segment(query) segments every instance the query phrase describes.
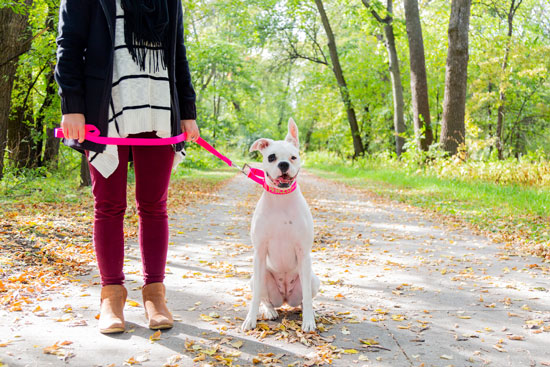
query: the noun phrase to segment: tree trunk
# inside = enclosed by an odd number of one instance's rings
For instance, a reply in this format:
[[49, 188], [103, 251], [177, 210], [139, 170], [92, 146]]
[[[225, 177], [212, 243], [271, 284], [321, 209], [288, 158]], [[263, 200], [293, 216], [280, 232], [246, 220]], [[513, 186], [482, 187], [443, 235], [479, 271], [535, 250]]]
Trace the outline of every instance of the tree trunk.
[[[37, 116], [37, 120], [40, 120], [39, 124], [43, 127], [49, 125], [45, 122], [46, 112], [51, 106], [56, 94], [56, 85], [54, 77], [54, 70], [53, 64], [47, 77], [46, 96]], [[45, 163], [50, 162], [52, 168], [57, 168], [58, 154], [60, 142], [60, 139], [54, 137], [54, 128], [46, 127], [46, 138], [44, 154], [42, 162]]]
[[396, 154], [400, 157], [405, 141], [403, 135], [406, 130], [404, 119], [404, 103], [402, 83], [398, 58], [395, 43], [395, 39], [393, 27], [393, 4], [392, 0], [387, 0], [387, 4], [386, 9], [388, 14], [385, 18], [381, 18], [376, 11], [372, 9], [368, 0], [362, 0], [363, 4], [368, 8], [376, 19], [384, 25], [385, 43], [388, 55], [389, 65], [389, 69], [391, 77], [393, 99], [394, 111], [394, 125], [396, 150]]
[[467, 87], [467, 72], [469, 53], [468, 36], [471, 0], [452, 0], [448, 33], [449, 45], [446, 67], [445, 84], [445, 90], [443, 108], [443, 115], [440, 141], [443, 149], [447, 152], [453, 155], [457, 153], [458, 148], [465, 142], [465, 107]]
[[[28, 14], [19, 15], [15, 13], [8, 7], [0, 8], [0, 48], [1, 52], [0, 59], [0, 181], [3, 177], [4, 157], [7, 139], [7, 132], [11, 102], [11, 93], [16, 71], [18, 56], [22, 51], [21, 38], [28, 23]], [[25, 0], [25, 5], [30, 6], [33, 0]]]
[[431, 126], [431, 122], [428, 93], [428, 88], [426, 72], [424, 48], [422, 31], [417, 0], [405, 0], [405, 7], [406, 27], [409, 45], [410, 64], [411, 86], [413, 113], [415, 134], [417, 143], [419, 149], [426, 151], [433, 142], [433, 134]]
[[333, 66], [333, 70], [340, 89], [342, 99], [345, 105], [352, 136], [354, 148], [354, 158], [364, 154], [364, 149], [360, 135], [355, 111], [352, 103], [339, 59], [334, 33], [331, 28], [322, 0], [315, 0], [327, 37], [330, 56]]
[[395, 40], [392, 23], [384, 25], [384, 30], [386, 38], [386, 47], [388, 52], [389, 62], [389, 68], [391, 76], [394, 111], [394, 128], [396, 136], [396, 153], [399, 157], [402, 152], [405, 141], [403, 134], [405, 133], [406, 129], [404, 121], [404, 103], [402, 83], [398, 58], [395, 44]]
[[[506, 99], [505, 90], [502, 86], [500, 87], [497, 117], [496, 135], [496, 139], [495, 143], [499, 160], [503, 160], [503, 152], [502, 135], [505, 116], [505, 107]], [[501, 70], [502, 70], [502, 78], [504, 79], [506, 75], [506, 70], [507, 70], [513, 32], [513, 21], [516, 12], [523, 0], [512, 0], [510, 8], [507, 14], [508, 31], [507, 34], [507, 43]]]
[[42, 140], [36, 140], [33, 132], [42, 128], [35, 123], [32, 108], [32, 75], [30, 73], [17, 76], [17, 85], [21, 88], [26, 87], [28, 90], [22, 104], [12, 109], [8, 124], [7, 145], [10, 159], [16, 168], [31, 168], [40, 166], [42, 144]]
[[[55, 68], [53, 62], [49, 67], [46, 77], [46, 82], [45, 97], [36, 118], [41, 126], [46, 126], [45, 146], [42, 160], [42, 164], [46, 163], [53, 169], [57, 169], [58, 165], [58, 155], [60, 143], [60, 139], [54, 137], [54, 133], [55, 127], [52, 127], [52, 124], [46, 122], [46, 116], [48, 116], [48, 111], [51, 107], [57, 95], [57, 85], [55, 81], [54, 74]], [[44, 27], [52, 33], [55, 33], [55, 26], [54, 19], [56, 18], [58, 11], [57, 7], [53, 6], [49, 6], [48, 11], [48, 16]], [[54, 126], [58, 124], [57, 120]]]

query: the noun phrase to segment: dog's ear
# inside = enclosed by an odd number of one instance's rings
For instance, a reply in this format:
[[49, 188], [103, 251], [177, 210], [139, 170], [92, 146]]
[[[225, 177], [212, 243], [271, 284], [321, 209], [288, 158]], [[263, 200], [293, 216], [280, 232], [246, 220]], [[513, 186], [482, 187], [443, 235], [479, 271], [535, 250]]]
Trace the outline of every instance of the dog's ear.
[[273, 140], [264, 138], [262, 138], [255, 141], [250, 148], [249, 152], [257, 151], [261, 151], [268, 147], [268, 146], [274, 142]]
[[288, 142], [292, 144], [297, 148], [299, 148], [298, 128], [295, 122], [292, 118], [290, 118], [288, 124], [288, 133], [285, 139]]

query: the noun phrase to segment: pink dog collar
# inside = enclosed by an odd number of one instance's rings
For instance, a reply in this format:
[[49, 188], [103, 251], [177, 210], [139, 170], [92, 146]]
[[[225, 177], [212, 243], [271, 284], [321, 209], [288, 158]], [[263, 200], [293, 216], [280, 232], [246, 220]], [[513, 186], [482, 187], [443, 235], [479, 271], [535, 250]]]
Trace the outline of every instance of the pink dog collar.
[[251, 167], [246, 164], [243, 168], [243, 172], [247, 168], [249, 169], [248, 177], [259, 184], [262, 185], [265, 190], [270, 193], [278, 195], [283, 195], [292, 193], [296, 189], [297, 185], [296, 181], [294, 181], [290, 188], [285, 189], [277, 188], [269, 186], [266, 182], [265, 176], [265, 172], [263, 170]]

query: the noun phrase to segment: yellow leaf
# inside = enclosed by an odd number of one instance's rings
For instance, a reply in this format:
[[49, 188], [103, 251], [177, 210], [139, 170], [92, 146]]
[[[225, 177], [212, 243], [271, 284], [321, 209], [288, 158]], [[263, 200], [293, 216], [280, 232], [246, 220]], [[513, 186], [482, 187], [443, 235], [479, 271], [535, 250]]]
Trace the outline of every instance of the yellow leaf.
[[201, 353], [201, 354], [192, 360], [195, 362], [204, 361], [206, 359], [206, 355]]
[[160, 330], [157, 331], [148, 338], [152, 341], [156, 341], [161, 339], [161, 336], [162, 334]]
[[511, 335], [507, 337], [509, 338], [507, 339], [512, 340], [520, 341], [524, 340], [524, 337], [523, 336], [513, 335]]
[[392, 320], [397, 321], [403, 321], [407, 318], [403, 315], [393, 315], [391, 316]]
[[214, 321], [214, 318], [210, 316], [203, 314], [201, 314], [200, 317], [203, 321], [208, 321], [206, 322]]
[[238, 349], [242, 347], [243, 343], [244, 342], [240, 340], [232, 343], [231, 344], [233, 347]]
[[60, 348], [58, 344], [56, 342], [54, 345], [47, 347], [43, 348], [43, 353], [46, 354], [52, 354]]
[[369, 345], [378, 345], [379, 343], [379, 342], [373, 339], [367, 338], [369, 339], [359, 339], [359, 340], [362, 344]]
[[137, 361], [134, 357], [130, 357], [129, 359], [125, 360], [125, 362], [123, 363], [130, 365], [140, 364], [141, 363]]
[[359, 352], [357, 350], [353, 349], [348, 349], [344, 350], [344, 353], [347, 354], [358, 354]]
[[127, 300], [127, 304], [132, 307], [137, 307], [142, 306], [139, 303], [133, 300]]

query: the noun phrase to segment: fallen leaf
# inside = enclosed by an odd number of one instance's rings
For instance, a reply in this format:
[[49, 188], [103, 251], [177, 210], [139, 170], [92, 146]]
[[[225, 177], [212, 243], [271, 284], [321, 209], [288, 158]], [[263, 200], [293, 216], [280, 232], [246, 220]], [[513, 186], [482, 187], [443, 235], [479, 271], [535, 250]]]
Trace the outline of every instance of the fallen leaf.
[[156, 341], [161, 339], [162, 332], [159, 330], [157, 331], [150, 336], [149, 339], [152, 341]]
[[243, 341], [239, 340], [240, 341], [236, 341], [230, 344], [233, 346], [233, 347], [238, 349], [242, 347], [243, 345]]
[[132, 307], [140, 307], [141, 305], [137, 302], [133, 300], [127, 300], [127, 304]]
[[511, 340], [520, 341], [524, 340], [524, 337], [523, 336], [515, 335], [511, 335], [507, 337], [509, 338], [507, 339]]

